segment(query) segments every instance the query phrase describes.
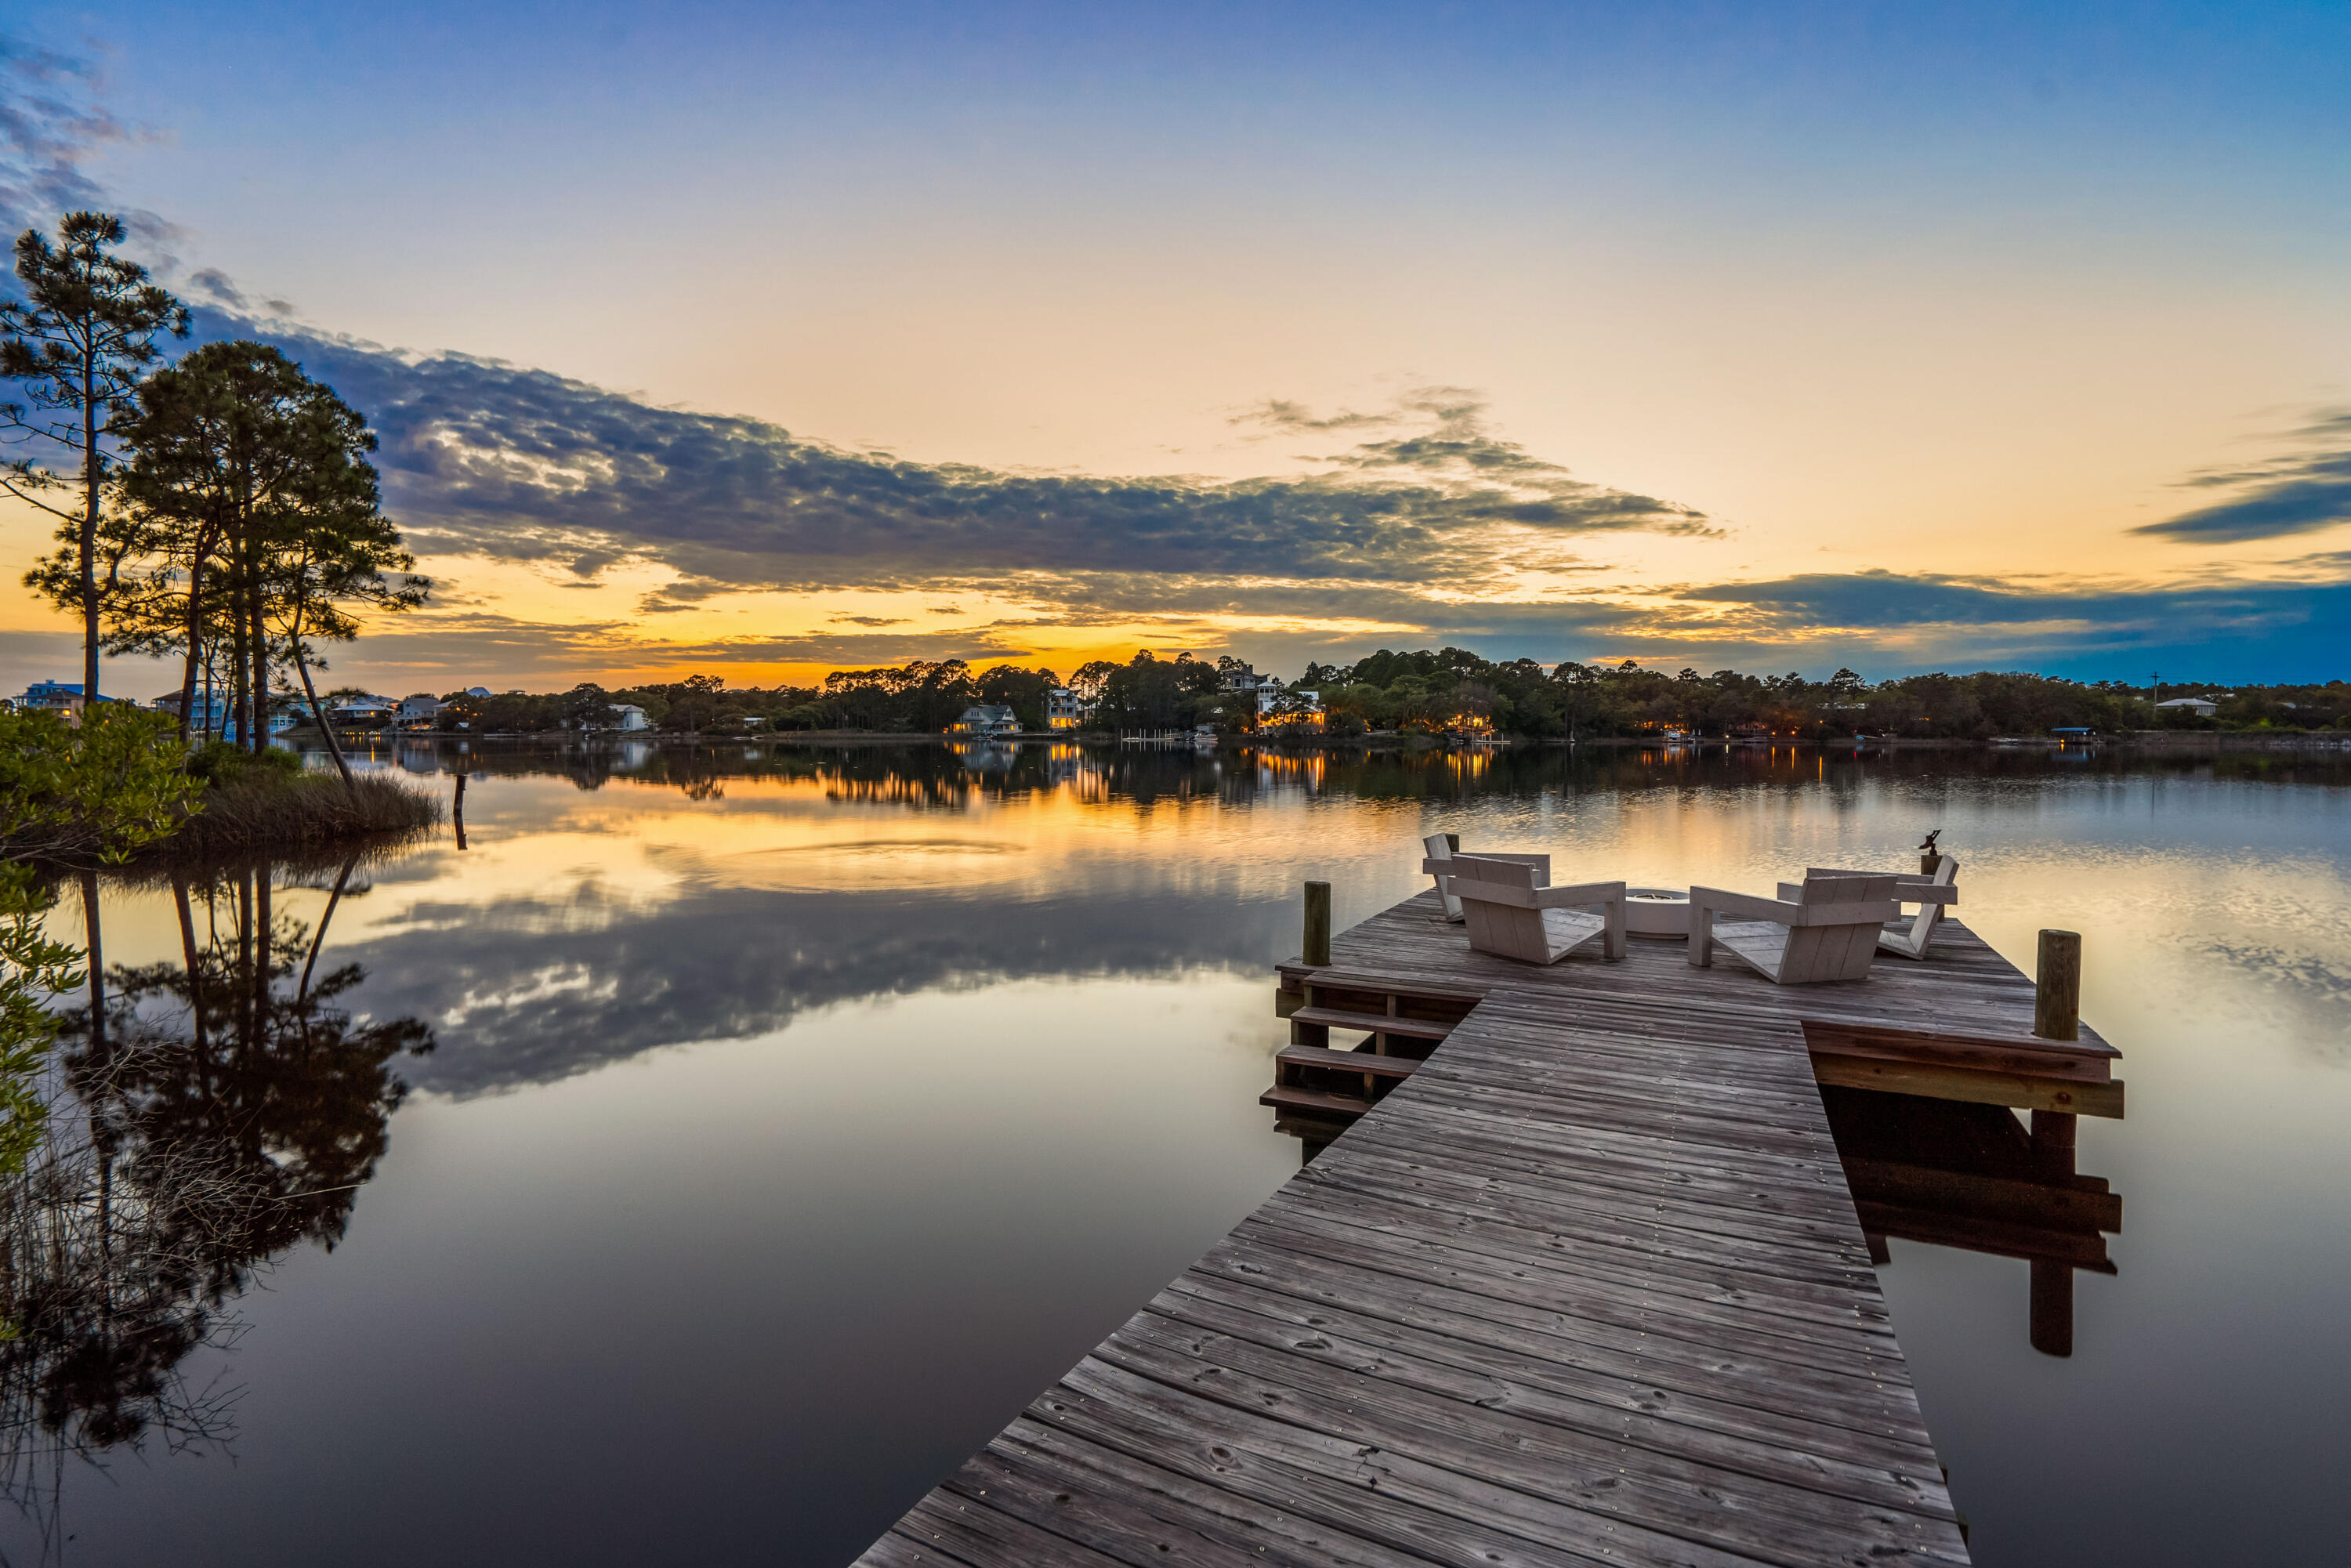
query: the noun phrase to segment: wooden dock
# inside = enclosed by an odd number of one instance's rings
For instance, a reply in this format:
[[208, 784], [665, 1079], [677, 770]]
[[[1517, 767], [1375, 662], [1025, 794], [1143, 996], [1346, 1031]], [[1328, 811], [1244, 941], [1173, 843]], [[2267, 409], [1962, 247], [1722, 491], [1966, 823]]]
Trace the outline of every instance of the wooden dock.
[[[2073, 1115], [2121, 1113], [2111, 1049], [2090, 1033], [2066, 1046], [2031, 1038], [2033, 985], [1953, 921], [1925, 962], [1882, 957], [1865, 983], [1782, 988], [1736, 967], [1693, 969], [1680, 943], [1635, 942], [1622, 964], [1579, 956], [1543, 969], [1475, 954], [1426, 893], [1335, 937], [1328, 965], [1281, 967], [1293, 1040], [1268, 1103], [1320, 1155], [913, 1509], [859, 1561], [871, 1564], [1652, 1564], [1966, 1563], [1964, 1540], [1884, 1303], [1819, 1085], [1831, 1083], [2034, 1109], [2070, 1155]], [[1365, 1036], [1355, 1051], [1332, 1051], [1332, 1030]]]

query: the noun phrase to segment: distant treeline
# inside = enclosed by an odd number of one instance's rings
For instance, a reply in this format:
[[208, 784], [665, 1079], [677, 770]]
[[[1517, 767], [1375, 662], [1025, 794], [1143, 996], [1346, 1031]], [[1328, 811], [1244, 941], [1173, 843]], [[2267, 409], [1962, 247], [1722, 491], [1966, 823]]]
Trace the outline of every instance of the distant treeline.
[[2165, 683], [2165, 698], [2200, 694], [2218, 701], [2213, 716], [2154, 707], [2154, 688], [2113, 682], [2084, 683], [2019, 673], [1929, 674], [1871, 684], [1848, 668], [1817, 683], [1796, 674], [1758, 676], [1728, 670], [1704, 675], [1688, 667], [1671, 674], [1626, 661], [1614, 666], [1565, 663], [1548, 669], [1530, 659], [1496, 664], [1450, 647], [1436, 653], [1377, 653], [1349, 667], [1310, 666], [1300, 683], [1321, 692], [1333, 731], [1458, 727], [1482, 718], [1499, 731], [1539, 737], [1638, 735], [1678, 727], [1706, 737], [1753, 733], [1813, 738], [1860, 732], [1913, 738], [1984, 738], [2076, 727], [2109, 734], [2153, 727], [2227, 729], [2341, 727], [2351, 721], [2351, 684], [2223, 687]]
[[[1816, 738], [1858, 732], [1909, 737], [1980, 738], [2079, 727], [2107, 734], [2147, 728], [2294, 730], [2351, 727], [2351, 683], [2225, 687], [2165, 683], [2163, 696], [2205, 695], [2218, 702], [2214, 716], [2154, 708], [2154, 688], [1996, 672], [1907, 676], [1873, 685], [1848, 669], [1816, 683], [1796, 674], [1768, 676], [1564, 663], [1552, 667], [1526, 659], [1497, 664], [1457, 648], [1374, 653], [1350, 665], [1311, 664], [1290, 689], [1321, 697], [1324, 733], [1494, 731], [1539, 737], [1636, 736], [1677, 727], [1709, 736], [1753, 734]], [[976, 672], [959, 659], [833, 673], [817, 686], [728, 687], [716, 676], [609, 690], [589, 684], [557, 695], [449, 695], [440, 726], [476, 733], [527, 733], [609, 727], [617, 705], [638, 706], [659, 731], [726, 736], [779, 730], [939, 733], [975, 704], [1008, 706], [1029, 730], [1046, 728], [1048, 694], [1065, 684], [1089, 705], [1091, 728], [1154, 729], [1205, 724], [1246, 730], [1260, 721], [1257, 692], [1232, 689], [1244, 666], [1230, 658], [1157, 657], [1145, 652], [1123, 664], [1097, 660], [1064, 680], [1051, 669], [1001, 665]]]

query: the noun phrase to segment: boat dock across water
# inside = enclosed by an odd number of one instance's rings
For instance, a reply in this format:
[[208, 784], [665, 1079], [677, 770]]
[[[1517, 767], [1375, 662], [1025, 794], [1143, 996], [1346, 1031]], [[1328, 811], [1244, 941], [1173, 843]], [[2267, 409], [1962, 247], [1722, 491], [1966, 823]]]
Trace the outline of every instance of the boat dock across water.
[[[1896, 1094], [1980, 1116], [1997, 1107], [2018, 1145], [1995, 1175], [1956, 1178], [1991, 1206], [1988, 1218], [1932, 1219], [1988, 1251], [2042, 1245], [2064, 1303], [2034, 1252], [2034, 1343], [2070, 1343], [2071, 1269], [2100, 1266], [2120, 1201], [2073, 1169], [2074, 1117], [2123, 1113], [2116, 1051], [2086, 1028], [2061, 1040], [2048, 1020], [2069, 1008], [1951, 919], [1924, 960], [1879, 956], [1865, 981], [1782, 988], [1732, 962], [1694, 968], [1680, 942], [1635, 939], [1619, 963], [1587, 950], [1542, 967], [1474, 952], [1429, 891], [1329, 938], [1309, 911], [1307, 956], [1280, 967], [1277, 1010], [1291, 1027], [1267, 1103], [1310, 1152], [1305, 1167], [906, 1513], [860, 1561], [869, 1564], [1499, 1564], [1966, 1563], [1966, 1540], [1872, 1266], [1886, 1234], [1950, 1195], [1951, 1181], [1905, 1176], [1899, 1148], [1871, 1150], [1871, 1189], [1857, 1200], [1823, 1095]], [[2058, 1209], [2078, 1236], [2034, 1244]]]

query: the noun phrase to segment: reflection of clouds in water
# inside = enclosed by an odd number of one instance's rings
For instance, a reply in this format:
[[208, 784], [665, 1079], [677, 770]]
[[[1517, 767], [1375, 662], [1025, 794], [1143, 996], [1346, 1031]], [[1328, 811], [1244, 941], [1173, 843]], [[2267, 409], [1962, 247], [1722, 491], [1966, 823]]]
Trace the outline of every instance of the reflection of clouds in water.
[[779, 892], [822, 892], [930, 887], [945, 896], [964, 895], [977, 883], [993, 883], [1026, 874], [1034, 865], [1025, 844], [964, 838], [901, 838], [825, 843], [770, 846], [730, 857], [709, 867], [716, 879], [736, 885], [758, 886]]
[[2235, 943], [2212, 939], [2189, 941], [2186, 946], [2203, 962], [2220, 967], [2231, 975], [2230, 1002], [2238, 1009], [2266, 1005], [2279, 1015], [2280, 1032], [2310, 1054], [2333, 1066], [2351, 1068], [2351, 970], [2337, 957], [2258, 942]]
[[404, 927], [346, 952], [370, 967], [370, 1002], [381, 1009], [438, 1019], [437, 1051], [401, 1069], [419, 1087], [461, 1097], [570, 1076], [668, 1044], [769, 1033], [812, 1009], [872, 997], [975, 987], [1006, 979], [1113, 975], [1167, 976], [1185, 968], [1261, 967], [1293, 933], [1297, 912], [1290, 901], [1238, 902], [1229, 887], [1186, 890], [1095, 888], [1075, 897], [999, 903], [980, 910], [965, 901], [896, 891], [862, 890], [808, 894], [724, 887], [680, 899], [653, 915], [585, 930], [555, 928], [505, 903], [473, 911], [473, 919]]
[[486, 993], [469, 989], [441, 1015], [441, 1022], [448, 1028], [463, 1028], [476, 1012], [494, 1016], [509, 1013], [570, 993], [577, 993], [577, 999], [601, 1003], [611, 1001], [618, 994], [618, 977], [600, 980], [590, 969], [575, 962], [549, 967], [519, 977], [506, 988]]
[[[1443, 756], [1315, 758], [1314, 775], [1155, 755], [1099, 754], [1073, 762], [1024, 756], [1002, 788], [939, 789], [943, 776], [967, 777], [944, 747], [831, 753], [778, 747], [760, 761], [757, 779], [718, 800], [633, 787], [574, 794], [568, 774], [502, 793], [501, 833], [466, 857], [419, 856], [413, 880], [385, 867], [360, 951], [389, 1006], [446, 1021], [441, 1055], [413, 1066], [419, 1083], [455, 1094], [559, 1078], [669, 1043], [763, 1034], [815, 1008], [1012, 978], [1170, 974], [1189, 966], [1258, 967], [1294, 948], [1296, 879], [1324, 875], [1359, 905], [1384, 904], [1421, 885], [1410, 870], [1423, 831], [1458, 827], [1482, 843], [1552, 850], [1600, 873], [1668, 886], [1717, 878], [1760, 885], [1801, 864], [1904, 859], [1924, 828], [1939, 825], [1966, 868], [1964, 917], [2029, 963], [2033, 925], [2078, 925], [2145, 1005], [2175, 1018], [2216, 1017], [2351, 1066], [2351, 873], [2335, 849], [2351, 827], [2341, 768], [2310, 780], [2199, 777], [2168, 768], [2053, 776], [2047, 767], [1966, 755], [1904, 754], [1876, 761], [1711, 753], [1666, 765], [1614, 751], [1507, 753], [1468, 779]], [[661, 753], [663, 768], [735, 780], [748, 767], [718, 755]], [[500, 759], [511, 778], [552, 767], [525, 753]]]

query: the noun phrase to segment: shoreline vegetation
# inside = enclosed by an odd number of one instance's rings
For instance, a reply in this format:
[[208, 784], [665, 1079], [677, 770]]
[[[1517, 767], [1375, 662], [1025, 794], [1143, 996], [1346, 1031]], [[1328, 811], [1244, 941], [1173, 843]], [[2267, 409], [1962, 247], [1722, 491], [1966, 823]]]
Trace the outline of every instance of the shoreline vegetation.
[[353, 840], [379, 840], [429, 829], [444, 820], [440, 799], [392, 776], [358, 772], [347, 779], [307, 768], [296, 753], [276, 747], [256, 754], [218, 740], [190, 747], [180, 741], [167, 716], [105, 704], [73, 721], [46, 711], [0, 713], [0, 863], [44, 879], [133, 864], [203, 861], [257, 852], [322, 849]]
[[[1873, 749], [1962, 752], [2022, 747], [2054, 748], [2067, 742], [2050, 736], [1997, 736], [1983, 739], [1842, 735], [1751, 741], [1708, 736], [1677, 742], [1657, 735], [1583, 737], [1577, 740], [1506, 736], [1473, 743], [1460, 737], [1424, 733], [1374, 733], [1336, 737], [1309, 731], [1272, 730], [1219, 734], [1216, 746], [1303, 751], [1441, 751], [1475, 744], [1500, 749], [1578, 747], [1607, 749], [1727, 748]], [[549, 747], [605, 747], [623, 743], [691, 748], [705, 745], [812, 747], [985, 744], [1119, 746], [1119, 733], [1097, 728], [1007, 732], [984, 737], [930, 731], [797, 730], [724, 734], [611, 730], [474, 733], [431, 730], [340, 732], [342, 745], [364, 749], [370, 743], [464, 741]], [[2097, 736], [2090, 745], [2178, 752], [2290, 750], [2351, 750], [2351, 731], [2210, 731], [2141, 730]], [[319, 735], [315, 729], [289, 731], [288, 739]]]
[[[1209, 731], [1225, 737], [1352, 743], [1405, 738], [1655, 743], [1678, 733], [1687, 739], [1843, 744], [1860, 735], [1885, 743], [1966, 745], [2071, 735], [2116, 740], [2244, 735], [2351, 735], [2351, 682], [2223, 686], [2196, 683], [2086, 683], [2017, 672], [1936, 673], [1871, 683], [1849, 668], [1816, 682], [1797, 674], [1764, 676], [1566, 662], [1549, 667], [1529, 658], [1498, 663], [1451, 648], [1376, 653], [1350, 665], [1310, 664], [1294, 681], [1280, 682], [1229, 656], [1159, 658], [1146, 651], [1122, 664], [1097, 660], [1063, 680], [1054, 670], [1002, 664], [977, 671], [959, 659], [831, 673], [817, 686], [730, 687], [716, 674], [612, 689], [585, 682], [565, 692], [419, 694], [401, 709], [430, 717], [385, 716], [381, 727], [403, 733], [516, 738], [615, 731], [648, 738], [934, 737], [951, 732], [970, 708], [1003, 708], [1019, 734], [1098, 737]], [[1083, 715], [1074, 727], [1051, 723], [1056, 709]]]
[[308, 770], [295, 754], [277, 747], [258, 757], [214, 741], [190, 754], [190, 772], [204, 781], [203, 792], [171, 836], [139, 857], [142, 860], [208, 860], [263, 852], [280, 853], [316, 851], [353, 840], [383, 841], [439, 826], [446, 815], [441, 800], [391, 776], [360, 772], [346, 781], [332, 774]]
[[[440, 822], [444, 810], [436, 798], [390, 776], [311, 773], [298, 756], [277, 748], [256, 754], [217, 741], [191, 748], [166, 715], [101, 703], [75, 715], [39, 711], [0, 711], [0, 1178], [22, 1171], [40, 1141], [48, 1113], [38, 1087], [60, 1030], [59, 1000], [88, 986], [94, 1017], [103, 996], [96, 912], [100, 874], [182, 877], [233, 857], [341, 849], [347, 867]], [[78, 881], [86, 934], [83, 945], [59, 939], [49, 925], [62, 886]]]

